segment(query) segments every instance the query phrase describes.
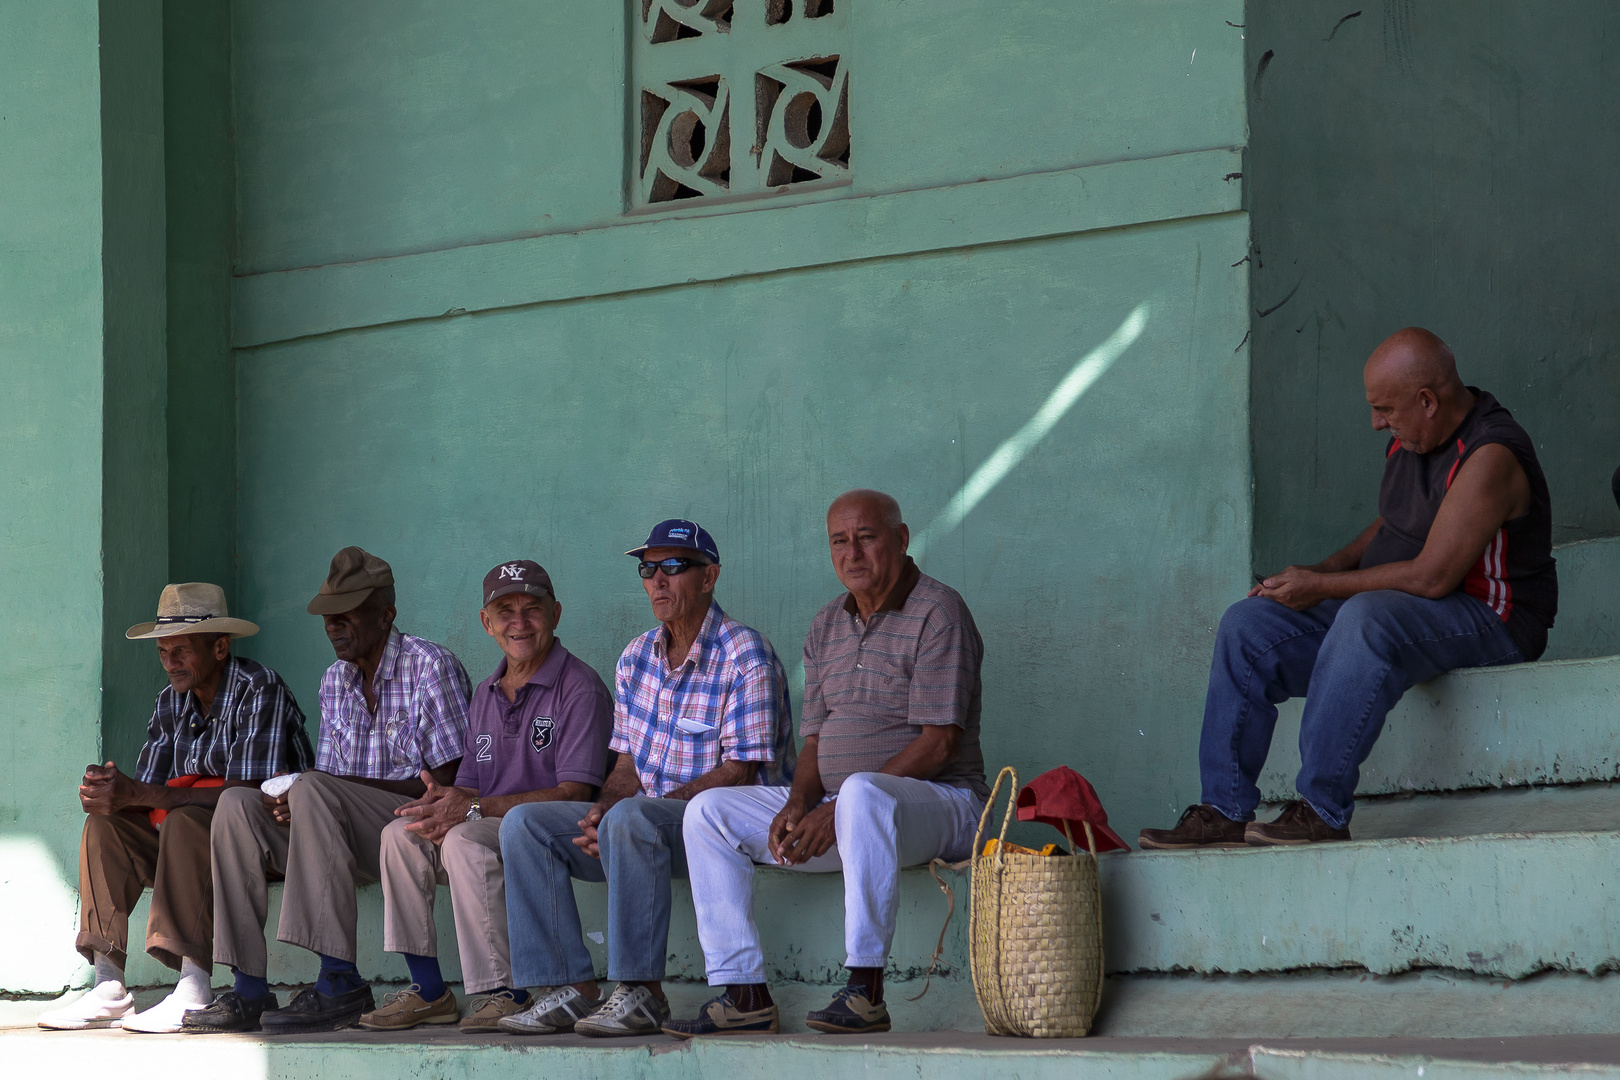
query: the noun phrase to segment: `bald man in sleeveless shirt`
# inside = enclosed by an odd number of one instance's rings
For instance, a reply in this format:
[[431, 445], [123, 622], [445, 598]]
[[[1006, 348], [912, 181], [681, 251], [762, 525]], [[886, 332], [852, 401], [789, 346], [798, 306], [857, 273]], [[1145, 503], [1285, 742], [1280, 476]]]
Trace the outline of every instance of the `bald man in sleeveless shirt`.
[[[1347, 839], [1359, 772], [1395, 703], [1410, 687], [1452, 669], [1532, 661], [1543, 653], [1558, 603], [1548, 488], [1529, 436], [1492, 394], [1461, 382], [1451, 350], [1428, 330], [1406, 327], [1380, 344], [1364, 366], [1364, 382], [1374, 430], [1390, 432], [1377, 519], [1343, 549], [1313, 567], [1293, 566], [1263, 579], [1225, 613], [1216, 639], [1200, 747], [1202, 802], [1188, 808], [1174, 828], [1142, 830], [1139, 846], [1153, 849], [1294, 844]], [[1274, 823], [1253, 822], [1260, 795], [1256, 780], [1265, 763], [1280, 701], [1305, 695], [1296, 800], [1287, 802]]]

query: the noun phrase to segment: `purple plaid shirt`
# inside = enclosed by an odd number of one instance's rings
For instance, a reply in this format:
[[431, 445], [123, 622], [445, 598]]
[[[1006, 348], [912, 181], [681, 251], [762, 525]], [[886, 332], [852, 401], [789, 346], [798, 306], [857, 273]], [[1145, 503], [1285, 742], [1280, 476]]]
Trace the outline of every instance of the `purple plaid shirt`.
[[359, 667], [346, 661], [337, 661], [326, 670], [319, 691], [321, 715], [315, 769], [338, 775], [390, 780], [416, 779], [423, 768], [432, 769], [463, 757], [471, 683], [459, 660], [446, 647], [392, 629], [373, 682], [379, 706], [373, 715], [362, 694]]
[[786, 675], [778, 656], [764, 635], [726, 616], [718, 604], [713, 603], [684, 662], [672, 673], [666, 664], [664, 627], [660, 626], [631, 641], [616, 664], [614, 731], [610, 749], [632, 755], [644, 794], [659, 798], [730, 760], [760, 762], [755, 783], [775, 785], [791, 784], [796, 754]]

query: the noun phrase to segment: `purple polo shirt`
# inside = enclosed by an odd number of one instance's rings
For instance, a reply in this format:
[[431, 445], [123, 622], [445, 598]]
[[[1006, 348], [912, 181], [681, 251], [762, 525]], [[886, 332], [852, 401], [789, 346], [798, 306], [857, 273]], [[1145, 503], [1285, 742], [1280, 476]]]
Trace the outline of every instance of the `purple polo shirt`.
[[613, 722], [613, 698], [597, 673], [556, 641], [538, 671], [520, 688], [515, 701], [509, 702], [498, 684], [508, 669], [504, 656], [492, 675], [476, 687], [469, 706], [466, 745], [455, 783], [478, 791], [482, 796], [503, 795], [550, 788], [567, 781], [599, 786], [603, 782]]

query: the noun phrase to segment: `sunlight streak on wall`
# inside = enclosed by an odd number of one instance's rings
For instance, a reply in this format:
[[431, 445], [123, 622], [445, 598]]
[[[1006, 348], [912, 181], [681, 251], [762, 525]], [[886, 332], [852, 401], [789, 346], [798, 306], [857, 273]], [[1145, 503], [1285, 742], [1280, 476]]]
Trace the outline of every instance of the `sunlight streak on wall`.
[[1061, 419], [1112, 365], [1140, 336], [1146, 326], [1149, 307], [1145, 303], [1136, 307], [1109, 337], [1079, 360], [1032, 418], [999, 446], [977, 469], [941, 512], [927, 527], [912, 538], [909, 554], [920, 561], [932, 544], [959, 526], [976, 505], [1041, 442]]

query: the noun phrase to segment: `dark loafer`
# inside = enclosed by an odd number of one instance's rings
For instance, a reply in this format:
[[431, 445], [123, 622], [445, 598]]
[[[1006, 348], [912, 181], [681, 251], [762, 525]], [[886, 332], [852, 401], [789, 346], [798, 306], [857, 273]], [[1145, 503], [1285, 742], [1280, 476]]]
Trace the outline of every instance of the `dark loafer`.
[[703, 1005], [696, 1018], [689, 1020], [669, 1020], [664, 1023], [662, 1031], [674, 1037], [685, 1039], [701, 1035], [759, 1034], [774, 1034], [780, 1031], [778, 1008], [773, 1004], [761, 1010], [747, 1011], [739, 1009], [726, 992]]
[[1168, 829], [1142, 829], [1139, 835], [1139, 847], [1144, 850], [1173, 850], [1212, 847], [1234, 848], [1246, 846], [1245, 824], [1227, 818], [1209, 804], [1194, 804], [1185, 810], [1174, 828]]
[[1282, 846], [1301, 845], [1326, 841], [1347, 841], [1352, 838], [1348, 828], [1335, 828], [1326, 823], [1305, 800], [1295, 800], [1285, 803], [1280, 814], [1272, 823], [1248, 823], [1245, 833], [1247, 843], [1256, 846]]
[[863, 1034], [889, 1031], [891, 1026], [889, 1014], [884, 1004], [871, 1002], [862, 988], [850, 985], [839, 990], [827, 1008], [808, 1013], [806, 1023], [811, 1029], [831, 1034]]
[[278, 1009], [278, 1001], [273, 993], [258, 999], [245, 999], [233, 990], [220, 995], [206, 1008], [186, 1012], [182, 1019], [182, 1032], [195, 1034], [248, 1032], [260, 1030], [260, 1017], [265, 1011]]
[[336, 995], [327, 995], [310, 988], [300, 991], [285, 1008], [264, 1012], [260, 1019], [261, 1029], [270, 1034], [291, 1034], [339, 1030], [354, 1025], [362, 1015], [376, 1008], [370, 984], [362, 984], [359, 988]]

